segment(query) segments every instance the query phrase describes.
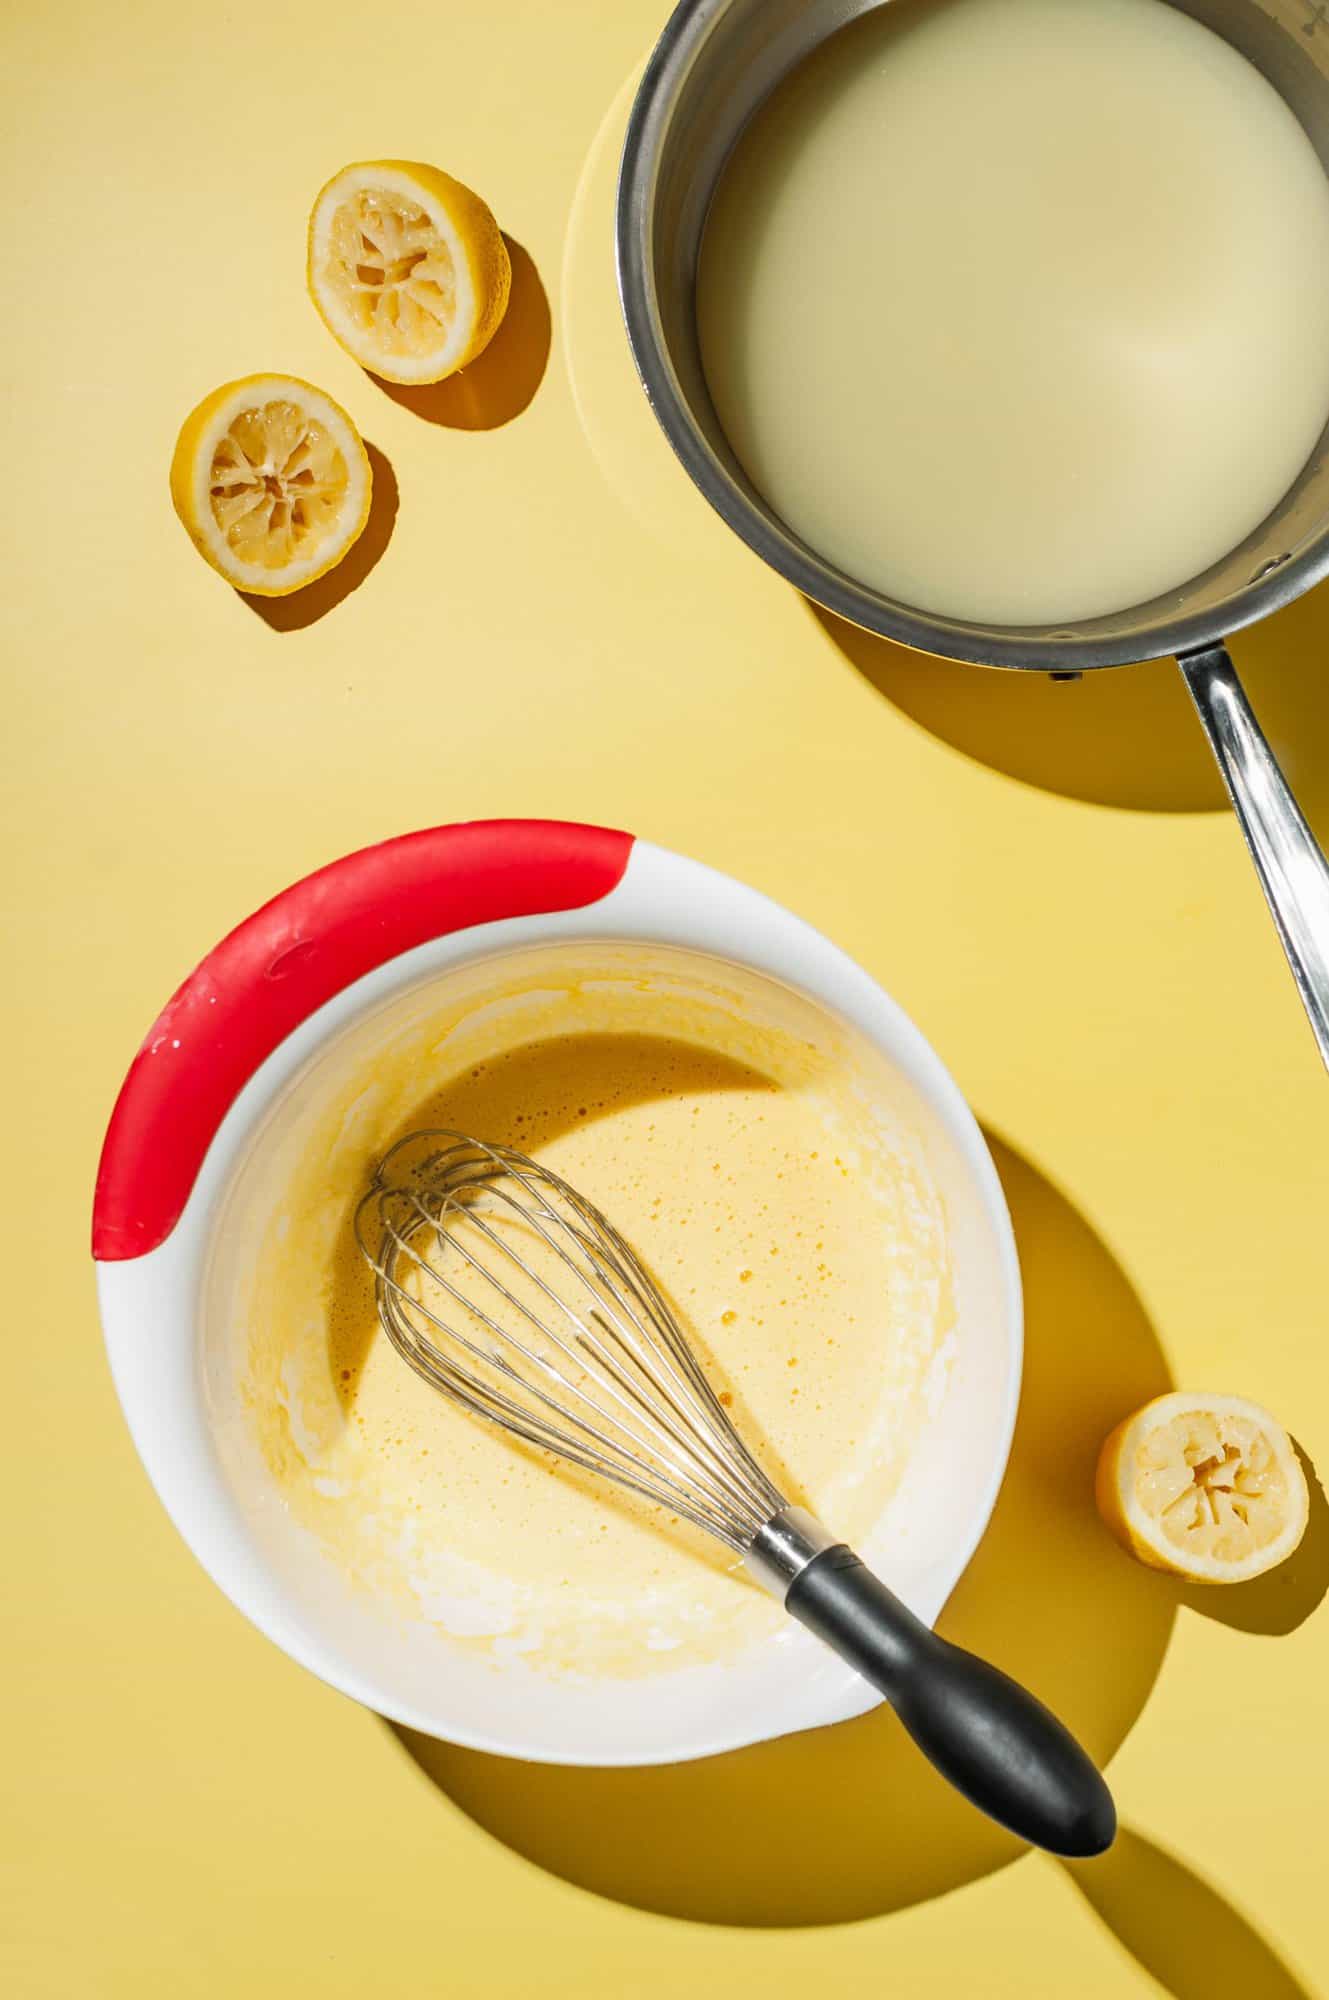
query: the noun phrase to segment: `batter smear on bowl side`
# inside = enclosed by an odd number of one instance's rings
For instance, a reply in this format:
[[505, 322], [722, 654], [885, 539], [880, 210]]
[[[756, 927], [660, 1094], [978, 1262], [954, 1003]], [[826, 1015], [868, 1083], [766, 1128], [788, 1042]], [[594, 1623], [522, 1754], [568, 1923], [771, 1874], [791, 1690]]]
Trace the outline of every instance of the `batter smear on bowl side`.
[[293, 1139], [255, 1274], [245, 1398], [265, 1461], [287, 1505], [359, 1585], [498, 1664], [520, 1658], [544, 1673], [633, 1675], [717, 1660], [784, 1628], [783, 1612], [743, 1579], [730, 1553], [660, 1510], [497, 1434], [420, 1383], [383, 1337], [349, 1218], [378, 1158], [408, 1130], [455, 1127], [534, 1154], [610, 1212], [668, 1294], [731, 1414], [780, 1488], [832, 1520], [849, 1539], [866, 1534], [906, 1471], [913, 1437], [943, 1391], [951, 1306], [944, 1216], [919, 1146], [856, 1042], [819, 1011], [781, 990], [767, 1020], [717, 983], [632, 970], [630, 954], [586, 947], [577, 956], [543, 953], [538, 969], [460, 999], [421, 999], [404, 1029], [365, 1047]]

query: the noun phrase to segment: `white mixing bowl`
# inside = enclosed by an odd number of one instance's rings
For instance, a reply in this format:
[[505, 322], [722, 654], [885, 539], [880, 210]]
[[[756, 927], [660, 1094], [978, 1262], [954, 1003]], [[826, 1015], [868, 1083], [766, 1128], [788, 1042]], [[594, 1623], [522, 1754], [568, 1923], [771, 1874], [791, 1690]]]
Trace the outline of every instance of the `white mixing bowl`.
[[242, 1404], [243, 1343], [218, 1302], [252, 1261], [263, 1174], [355, 1057], [432, 991], [544, 945], [608, 942], [722, 965], [730, 981], [779, 982], [857, 1033], [889, 1064], [945, 1205], [956, 1311], [954, 1350], [945, 1396], [922, 1430], [905, 1479], [860, 1550], [924, 1620], [934, 1621], [986, 1528], [1006, 1463], [1019, 1393], [1022, 1342], [1019, 1273], [1009, 1216], [986, 1145], [954, 1082], [910, 1021], [866, 973], [809, 926], [737, 881], [623, 834], [558, 822], [506, 821], [433, 828], [349, 856], [286, 890], [222, 941], [165, 1007], [129, 1072], [107, 1132], [96, 1196], [93, 1243], [111, 1369], [134, 1440], [165, 1507], [199, 1560], [241, 1611], [288, 1653], [358, 1701], [415, 1730], [505, 1755], [568, 1763], [639, 1764], [697, 1757], [864, 1712], [879, 1697], [799, 1627], [728, 1662], [631, 1679], [575, 1681], [480, 1661], [348, 1582], [290, 1513], [250, 1436]]

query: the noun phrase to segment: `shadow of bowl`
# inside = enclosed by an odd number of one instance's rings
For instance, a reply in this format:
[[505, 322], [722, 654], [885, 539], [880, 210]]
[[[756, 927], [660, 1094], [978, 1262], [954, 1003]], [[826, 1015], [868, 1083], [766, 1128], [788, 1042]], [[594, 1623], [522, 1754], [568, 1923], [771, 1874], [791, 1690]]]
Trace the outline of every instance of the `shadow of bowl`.
[[[818, 1926], [874, 1916], [930, 1898], [999, 1869], [1023, 1851], [1020, 1843], [983, 1818], [938, 1779], [884, 1708], [855, 1721], [685, 1765], [639, 1769], [574, 1769], [492, 1757], [398, 1729], [400, 1742], [435, 1785], [491, 1835], [556, 1875], [625, 1904], [694, 1921], [747, 1926]], [[1092, 1473], [1100, 1441], [1125, 1412], [1168, 1387], [1168, 1371], [1143, 1307], [1105, 1245], [1050, 1183], [1008, 1147], [992, 1142], [1015, 1224], [1026, 1289], [1026, 1365], [1021, 1410], [1009, 1469], [990, 1528], [940, 1622], [947, 1636], [990, 1657], [1029, 1685], [1065, 1719], [1100, 1763], [1110, 1758], [1143, 1706], [1166, 1651], [1175, 1605], [1165, 1580], [1123, 1559], [1096, 1518]]]
[[[861, 630], [814, 605], [808, 608], [840, 652], [877, 691], [927, 732], [988, 767], [1055, 794], [1119, 808], [1167, 812], [1205, 812], [1225, 807], [1226, 794], [1175, 662], [1161, 659], [1089, 674], [1076, 683], [1058, 683], [1041, 674], [982, 669], [918, 653]], [[1329, 642], [1329, 587], [1323, 587], [1237, 637], [1231, 649], [1260, 721], [1312, 825], [1329, 839], [1329, 678], [1318, 669]]]

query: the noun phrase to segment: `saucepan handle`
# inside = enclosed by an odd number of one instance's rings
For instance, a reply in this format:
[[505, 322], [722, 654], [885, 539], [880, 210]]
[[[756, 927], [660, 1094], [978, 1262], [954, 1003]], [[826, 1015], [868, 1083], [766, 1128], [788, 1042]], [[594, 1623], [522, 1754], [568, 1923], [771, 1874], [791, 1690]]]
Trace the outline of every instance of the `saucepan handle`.
[[1329, 1066], [1329, 866], [1278, 765], [1251, 708], [1225, 647], [1217, 645], [1179, 657], [1179, 664], [1217, 760], [1254, 862], [1324, 1062]]
[[1084, 1856], [1101, 1853], [1113, 1840], [1117, 1820], [1110, 1792], [1096, 1766], [1068, 1731], [1032, 1694], [987, 1662], [941, 1638], [916, 1617], [845, 1545], [822, 1550], [795, 1578], [784, 1601], [787, 1610], [885, 1695], [909, 1734], [943, 1777], [979, 1808], [1028, 1841], [1061, 1855]]

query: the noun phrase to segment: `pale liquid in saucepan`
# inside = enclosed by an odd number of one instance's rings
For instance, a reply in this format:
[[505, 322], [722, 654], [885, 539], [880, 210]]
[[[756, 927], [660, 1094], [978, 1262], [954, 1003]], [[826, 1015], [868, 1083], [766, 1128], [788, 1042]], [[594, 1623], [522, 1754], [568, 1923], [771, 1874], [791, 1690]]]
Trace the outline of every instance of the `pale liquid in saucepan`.
[[1329, 181], [1292, 110], [1244, 56], [1162, 0], [893, 0], [840, 33], [790, 77], [752, 120], [721, 180], [703, 244], [697, 304], [703, 359], [720, 421], [753, 482], [799, 537], [860, 580], [918, 608], [990, 624], [1061, 623], [1102, 615], [1178, 589], [1238, 545], [1282, 498], [1310, 457], [1329, 411]]

